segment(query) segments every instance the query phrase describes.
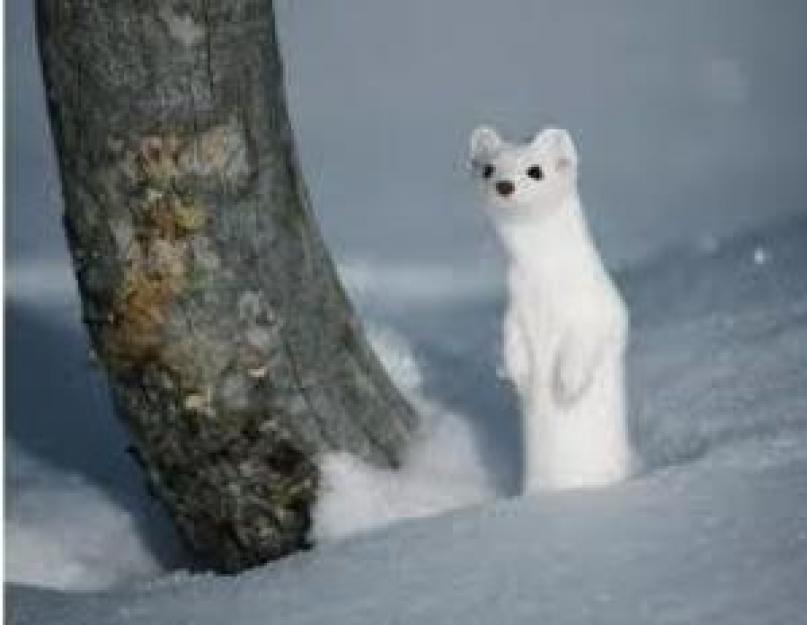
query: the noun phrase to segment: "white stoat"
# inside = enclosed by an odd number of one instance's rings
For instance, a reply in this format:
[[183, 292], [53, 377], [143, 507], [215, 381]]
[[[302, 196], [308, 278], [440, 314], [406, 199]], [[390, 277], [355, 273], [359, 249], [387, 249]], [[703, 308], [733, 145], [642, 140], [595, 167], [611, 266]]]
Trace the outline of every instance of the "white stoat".
[[577, 153], [569, 133], [560, 129], [544, 129], [526, 144], [506, 143], [489, 127], [480, 127], [471, 135], [471, 163], [486, 199], [488, 212], [509, 257], [507, 280], [509, 300], [503, 328], [504, 368], [519, 393], [524, 423], [525, 450], [524, 491], [604, 485], [624, 478], [629, 471], [631, 457], [627, 437], [624, 380], [624, 359], [628, 330], [628, 311], [606, 270], [588, 230], [577, 190]]

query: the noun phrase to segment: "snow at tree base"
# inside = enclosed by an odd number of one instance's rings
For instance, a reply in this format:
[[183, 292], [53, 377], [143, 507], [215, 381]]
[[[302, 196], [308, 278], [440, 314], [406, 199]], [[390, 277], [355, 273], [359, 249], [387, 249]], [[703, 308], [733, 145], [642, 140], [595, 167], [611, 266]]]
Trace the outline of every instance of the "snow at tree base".
[[[518, 422], [509, 389], [496, 381], [496, 357], [502, 293], [482, 286], [455, 297], [417, 298], [415, 282], [401, 300], [376, 286], [384, 281], [366, 279], [353, 291], [369, 324], [385, 323], [375, 342], [398, 382], [431, 413], [437, 432], [443, 418], [451, 435], [433, 437], [435, 447], [422, 456], [436, 471], [428, 487], [443, 498], [421, 508], [423, 515], [445, 506], [472, 504], [447, 514], [388, 525], [341, 540], [326, 541], [312, 550], [230, 578], [178, 571], [155, 574], [152, 521], [141, 526], [103, 520], [114, 515], [94, 514], [82, 525], [64, 511], [89, 505], [100, 511], [102, 495], [86, 484], [51, 497], [32, 480], [10, 483], [9, 577], [22, 583], [8, 586], [9, 622], [17, 625], [142, 623], [152, 625], [184, 623], [492, 623], [799, 623], [807, 613], [807, 343], [807, 219], [797, 218], [733, 240], [703, 240], [690, 250], [680, 249], [617, 276], [632, 312], [633, 337], [629, 352], [632, 437], [645, 465], [641, 475], [607, 488], [507, 498], [517, 490]], [[22, 281], [17, 282], [11, 312], [36, 313]], [[52, 531], [71, 535], [61, 551], [41, 549]], [[21, 500], [28, 501], [25, 538], [13, 529]], [[42, 573], [23, 571], [23, 563], [46, 557]], [[83, 565], [82, 579], [65, 581], [64, 569]], [[402, 489], [400, 497], [418, 499], [423, 491]], [[84, 554], [88, 539], [104, 553]], [[452, 478], [439, 487], [441, 466]], [[97, 587], [89, 593], [53, 589]], [[120, 503], [104, 503], [124, 517]], [[346, 519], [370, 527], [373, 519]], [[54, 528], [56, 517], [71, 525]]]

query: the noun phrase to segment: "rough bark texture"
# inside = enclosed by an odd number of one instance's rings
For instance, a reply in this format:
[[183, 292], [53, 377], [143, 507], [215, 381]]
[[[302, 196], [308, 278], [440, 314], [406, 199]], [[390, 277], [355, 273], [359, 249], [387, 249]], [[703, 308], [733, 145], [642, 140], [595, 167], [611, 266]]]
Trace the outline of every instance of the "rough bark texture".
[[191, 545], [220, 569], [236, 570], [286, 554], [302, 545], [317, 484], [316, 453], [329, 449], [348, 450], [379, 466], [394, 466], [416, 425], [416, 416], [389, 381], [365, 341], [312, 218], [296, 158], [284, 97], [282, 69], [270, 0], [38, 0], [38, 29], [51, 120], [60, 164], [65, 208], [65, 224], [92, 343], [107, 372], [117, 411], [129, 427], [151, 482]]

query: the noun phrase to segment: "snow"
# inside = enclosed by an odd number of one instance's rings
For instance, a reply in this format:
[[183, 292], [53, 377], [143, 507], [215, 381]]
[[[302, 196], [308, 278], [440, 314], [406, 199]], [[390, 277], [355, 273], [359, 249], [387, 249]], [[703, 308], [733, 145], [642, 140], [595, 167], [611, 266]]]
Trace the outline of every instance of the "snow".
[[[246, 623], [539, 623], [786, 623], [802, 622], [807, 606], [802, 587], [807, 575], [807, 273], [807, 219], [799, 218], [737, 239], [717, 241], [706, 250], [696, 242], [618, 276], [632, 309], [633, 339], [630, 350], [632, 434], [646, 465], [643, 473], [625, 483], [602, 489], [507, 498], [430, 518], [404, 521], [343, 540], [326, 541], [312, 550], [233, 577], [178, 572], [85, 595], [16, 584], [8, 587], [9, 622], [16, 625], [63, 623], [107, 624]], [[494, 359], [501, 292], [482, 297], [446, 298], [414, 312], [370, 298], [360, 302], [366, 318], [386, 320], [397, 332], [370, 330], [388, 365], [407, 393], [420, 393], [440, 406], [438, 414], [464, 414], [474, 435], [455, 447], [455, 436], [446, 436], [444, 452], [479, 459], [499, 493], [513, 493], [518, 462], [516, 417], [505, 386], [496, 384]], [[758, 246], [771, 254], [763, 266], [752, 262]]]
[[130, 579], [154, 577], [163, 570], [155, 555], [151, 553], [138, 531], [132, 515], [79, 475], [55, 470], [22, 449], [13, 441], [6, 447], [7, 463], [7, 487], [10, 492], [5, 530], [6, 578], [11, 581], [64, 589], [88, 590], [109, 587]]
[[[312, 538], [318, 542], [334, 540], [403, 520], [436, 515], [453, 509], [471, 506], [494, 498], [496, 492], [481, 461], [471, 428], [466, 420], [423, 396], [420, 384], [403, 390], [423, 420], [421, 431], [404, 458], [400, 469], [395, 471], [379, 469], [369, 466], [347, 453], [327, 453], [320, 463], [323, 482], [313, 514]], [[411, 362], [408, 347], [397, 339], [394, 345], [379, 343], [377, 339], [373, 344], [385, 365], [389, 366], [390, 358], [403, 358]], [[392, 377], [400, 386], [399, 372], [391, 368]], [[410, 377], [419, 377], [412, 369]]]
[[129, 581], [150, 578], [184, 561], [176, 538], [160, 506], [148, 495], [138, 468], [126, 452], [128, 441], [118, 422], [112, 417], [110, 402], [101, 376], [91, 365], [87, 341], [82, 329], [74, 276], [68, 263], [37, 263], [13, 267], [7, 276], [6, 329], [7, 378], [5, 467], [6, 473], [5, 580], [71, 590], [101, 589]]
[[89, 596], [63, 595], [31, 589], [15, 591], [10, 597], [11, 623], [43, 625], [49, 623], [148, 623], [154, 625], [184, 623], [387, 623], [606, 623], [800, 623], [804, 605], [802, 585], [807, 569], [804, 524], [806, 520], [804, 465], [796, 476], [786, 462], [764, 470], [741, 471], [696, 467], [686, 472], [672, 472], [582, 496], [572, 494], [506, 501], [474, 513], [400, 525], [395, 530], [333, 545], [235, 578], [178, 575], [153, 584]]
[[384, 470], [369, 466], [347, 453], [326, 453], [320, 464], [323, 482], [313, 514], [312, 538], [318, 542], [334, 540], [403, 520], [436, 515], [453, 509], [471, 506], [495, 498], [495, 490], [482, 464], [473, 434], [466, 420], [426, 397], [422, 387], [422, 375], [408, 344], [391, 330], [370, 328], [369, 337], [374, 348], [389, 373], [421, 416], [422, 426], [418, 437], [406, 454], [398, 471]]

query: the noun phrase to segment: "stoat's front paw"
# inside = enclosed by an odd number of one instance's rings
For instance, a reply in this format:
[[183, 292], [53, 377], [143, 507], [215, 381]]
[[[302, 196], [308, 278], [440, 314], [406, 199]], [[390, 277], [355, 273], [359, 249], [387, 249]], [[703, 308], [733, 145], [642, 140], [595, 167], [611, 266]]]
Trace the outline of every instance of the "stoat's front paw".
[[526, 337], [514, 314], [510, 313], [507, 317], [504, 328], [504, 340], [500, 376], [508, 379], [519, 388], [523, 388], [529, 376], [530, 362]]
[[500, 378], [508, 380], [520, 391], [525, 388], [529, 379], [529, 361], [525, 350], [519, 349], [506, 353], [502, 363], [497, 372]]
[[554, 380], [554, 392], [556, 400], [561, 404], [567, 404], [574, 403], [588, 388], [592, 381], [597, 363], [599, 350], [594, 347], [588, 347], [580, 343], [572, 343], [566, 345], [559, 355], [556, 365]]
[[559, 404], [567, 404], [574, 403], [584, 392], [590, 383], [590, 375], [581, 369], [566, 367], [561, 367], [558, 372], [557, 378], [555, 382], [555, 397]]

